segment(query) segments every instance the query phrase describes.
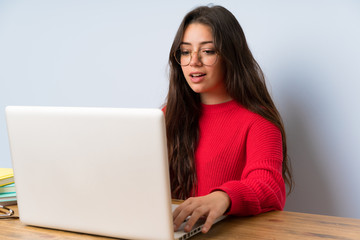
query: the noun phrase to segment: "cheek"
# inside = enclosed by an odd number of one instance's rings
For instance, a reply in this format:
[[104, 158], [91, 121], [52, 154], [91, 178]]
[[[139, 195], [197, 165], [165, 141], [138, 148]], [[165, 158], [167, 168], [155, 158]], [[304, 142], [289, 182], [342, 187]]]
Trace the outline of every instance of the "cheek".
[[189, 82], [189, 72], [190, 74], [189, 70], [185, 69], [187, 68], [182, 68], [182, 72], [187, 82]]
[[226, 67], [224, 63], [222, 62], [220, 62], [219, 65], [216, 66], [216, 70], [215, 71], [217, 78], [222, 80], [225, 81], [226, 75]]
[[188, 72], [186, 67], [183, 67], [181, 68], [184, 76], [187, 77], [188, 76]]

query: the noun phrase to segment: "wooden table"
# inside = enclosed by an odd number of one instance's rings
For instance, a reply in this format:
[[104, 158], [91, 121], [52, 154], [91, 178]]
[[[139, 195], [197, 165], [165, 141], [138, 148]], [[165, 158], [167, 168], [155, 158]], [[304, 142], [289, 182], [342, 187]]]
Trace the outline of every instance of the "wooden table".
[[[360, 239], [360, 219], [355, 219], [335, 217], [282, 211], [276, 211], [258, 215], [253, 217], [229, 217], [213, 226], [209, 233], [205, 234], [199, 234], [191, 238], [191, 240], [209, 239], [214, 240], [233, 240], [237, 239], [241, 240], [282, 239], [290, 240], [299, 239], [339, 239], [343, 240], [352, 239], [356, 240]], [[104, 240], [115, 239], [105, 237], [48, 229], [23, 225], [18, 219], [0, 219], [0, 240], [34, 239], [38, 240], [47, 239], [57, 240], [61, 239], [78, 240]], [[17, 213], [17, 206], [11, 206], [9, 207]]]

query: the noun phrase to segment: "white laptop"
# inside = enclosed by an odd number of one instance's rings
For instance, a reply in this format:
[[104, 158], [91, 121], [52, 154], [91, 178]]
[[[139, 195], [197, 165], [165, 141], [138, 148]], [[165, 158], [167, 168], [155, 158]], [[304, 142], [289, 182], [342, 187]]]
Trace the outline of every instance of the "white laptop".
[[173, 229], [171, 200], [166, 142], [165, 123], [163, 113], [160, 109], [132, 109], [98, 108], [10, 106], [6, 108], [6, 116], [12, 161], [14, 171], [20, 219], [24, 224], [126, 239], [185, 239], [200, 231], [202, 226], [197, 226], [190, 234], [180, 230], [174, 233]]

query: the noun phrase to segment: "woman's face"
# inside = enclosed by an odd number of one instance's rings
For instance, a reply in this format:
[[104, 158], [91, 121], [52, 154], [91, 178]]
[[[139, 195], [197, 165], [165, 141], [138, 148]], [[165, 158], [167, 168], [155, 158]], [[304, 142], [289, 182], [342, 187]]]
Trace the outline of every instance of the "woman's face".
[[[215, 47], [211, 29], [209, 26], [199, 23], [192, 23], [186, 27], [180, 48], [184, 56], [188, 55], [192, 55], [189, 65], [185, 66], [182, 66], [183, 73], [187, 82], [193, 91], [200, 94], [201, 100], [204, 104], [216, 104], [228, 101], [231, 99], [226, 90], [225, 85], [225, 66], [220, 56], [216, 56], [215, 51]], [[206, 61], [211, 58], [211, 54], [217, 59], [213, 65], [212, 61]]]

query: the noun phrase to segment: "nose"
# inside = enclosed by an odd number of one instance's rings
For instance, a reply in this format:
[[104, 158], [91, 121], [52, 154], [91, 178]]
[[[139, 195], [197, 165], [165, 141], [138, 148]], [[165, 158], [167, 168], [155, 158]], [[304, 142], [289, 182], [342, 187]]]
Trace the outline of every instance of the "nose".
[[200, 60], [198, 52], [192, 52], [191, 58], [190, 60], [190, 64], [188, 65], [193, 66], [200, 66], [202, 65], [201, 58]]

